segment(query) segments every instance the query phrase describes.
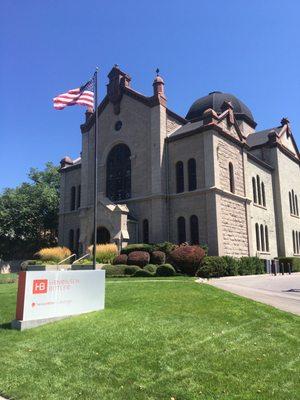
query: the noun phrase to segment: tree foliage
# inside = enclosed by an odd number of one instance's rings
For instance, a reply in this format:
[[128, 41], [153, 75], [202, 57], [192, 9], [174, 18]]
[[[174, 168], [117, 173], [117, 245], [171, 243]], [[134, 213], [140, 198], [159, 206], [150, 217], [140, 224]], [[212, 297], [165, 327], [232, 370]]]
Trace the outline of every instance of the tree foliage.
[[48, 162], [43, 170], [39, 170], [35, 168], [31, 168], [28, 175], [30, 182], [23, 183], [14, 189], [10, 188], [5, 189], [0, 196], [0, 258], [9, 259], [13, 259], [30, 257], [34, 252], [45, 246], [53, 246], [57, 244], [58, 217], [59, 201], [59, 168]]

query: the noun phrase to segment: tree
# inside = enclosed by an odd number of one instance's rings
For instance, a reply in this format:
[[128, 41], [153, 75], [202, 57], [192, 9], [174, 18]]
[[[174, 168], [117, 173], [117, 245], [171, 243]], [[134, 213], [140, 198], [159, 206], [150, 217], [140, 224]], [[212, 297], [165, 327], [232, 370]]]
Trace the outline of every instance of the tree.
[[9, 259], [24, 258], [31, 257], [33, 253], [42, 247], [47, 246], [53, 246], [57, 244], [58, 219], [59, 199], [59, 168], [48, 162], [43, 170], [39, 170], [32, 167], [28, 175], [32, 182], [22, 184], [14, 189], [6, 188], [0, 196], [0, 258]]

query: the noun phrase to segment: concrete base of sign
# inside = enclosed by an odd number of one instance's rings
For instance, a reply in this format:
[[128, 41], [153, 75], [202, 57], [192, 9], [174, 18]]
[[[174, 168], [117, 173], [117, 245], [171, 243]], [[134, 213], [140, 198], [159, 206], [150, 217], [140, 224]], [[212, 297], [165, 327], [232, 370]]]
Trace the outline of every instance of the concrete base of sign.
[[20, 330], [21, 331], [37, 327], [42, 325], [61, 320], [71, 317], [72, 316], [65, 316], [61, 317], [55, 317], [43, 319], [33, 320], [29, 321], [15, 320], [12, 321], [11, 324], [12, 329]]

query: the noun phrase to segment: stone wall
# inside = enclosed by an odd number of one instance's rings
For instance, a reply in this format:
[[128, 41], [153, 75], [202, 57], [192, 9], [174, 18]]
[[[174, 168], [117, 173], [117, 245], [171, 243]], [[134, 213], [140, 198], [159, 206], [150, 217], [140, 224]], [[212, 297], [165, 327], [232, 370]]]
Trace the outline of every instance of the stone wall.
[[[245, 191], [244, 178], [244, 156], [242, 148], [228, 139], [215, 135], [215, 142], [217, 158], [216, 175], [216, 188], [220, 189], [217, 201], [218, 229], [219, 255], [244, 256], [249, 255], [248, 232]], [[234, 193], [230, 193], [229, 164], [232, 162], [234, 174]]]
[[238, 201], [234, 198], [232, 198], [225, 196], [221, 196], [220, 204], [222, 227], [223, 240], [222, 245], [223, 250], [221, 255], [228, 255], [236, 257], [247, 256], [249, 255], [248, 240], [248, 236], [246, 220], [246, 212], [245, 205], [244, 201]]

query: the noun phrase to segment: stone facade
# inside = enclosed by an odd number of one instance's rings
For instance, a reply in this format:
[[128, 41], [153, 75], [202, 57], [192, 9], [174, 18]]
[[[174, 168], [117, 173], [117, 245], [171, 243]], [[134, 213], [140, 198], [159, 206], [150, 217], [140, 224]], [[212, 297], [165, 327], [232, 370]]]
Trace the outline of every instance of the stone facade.
[[[148, 97], [133, 90], [130, 85], [131, 78], [115, 66], [109, 74], [108, 92], [98, 109], [98, 185], [97, 189], [98, 225], [101, 231], [98, 236], [100, 241], [112, 241], [122, 237], [123, 242], [154, 242], [171, 241], [177, 243], [183, 240], [192, 243], [207, 244], [211, 255], [231, 255], [235, 257], [254, 255], [269, 259], [279, 256], [291, 256], [300, 253], [300, 228], [299, 209], [291, 214], [289, 192], [300, 199], [300, 186], [299, 153], [288, 122], [285, 118], [279, 127], [259, 132], [255, 131], [256, 124], [249, 109], [240, 101], [233, 96], [215, 92], [195, 102], [187, 116], [192, 115], [190, 119], [183, 118], [167, 108], [167, 101], [164, 91], [164, 83], [161, 77], [156, 77], [153, 84], [153, 95]], [[85, 253], [93, 238], [94, 127], [95, 113], [89, 112], [82, 127], [82, 147], [81, 158], [73, 161], [67, 157], [61, 161], [61, 198], [59, 222], [59, 242], [80, 253]], [[109, 157], [116, 148], [120, 151], [111, 161]], [[122, 158], [128, 151], [124, 166], [120, 165]], [[108, 195], [108, 187], [114, 190], [113, 194]]]

